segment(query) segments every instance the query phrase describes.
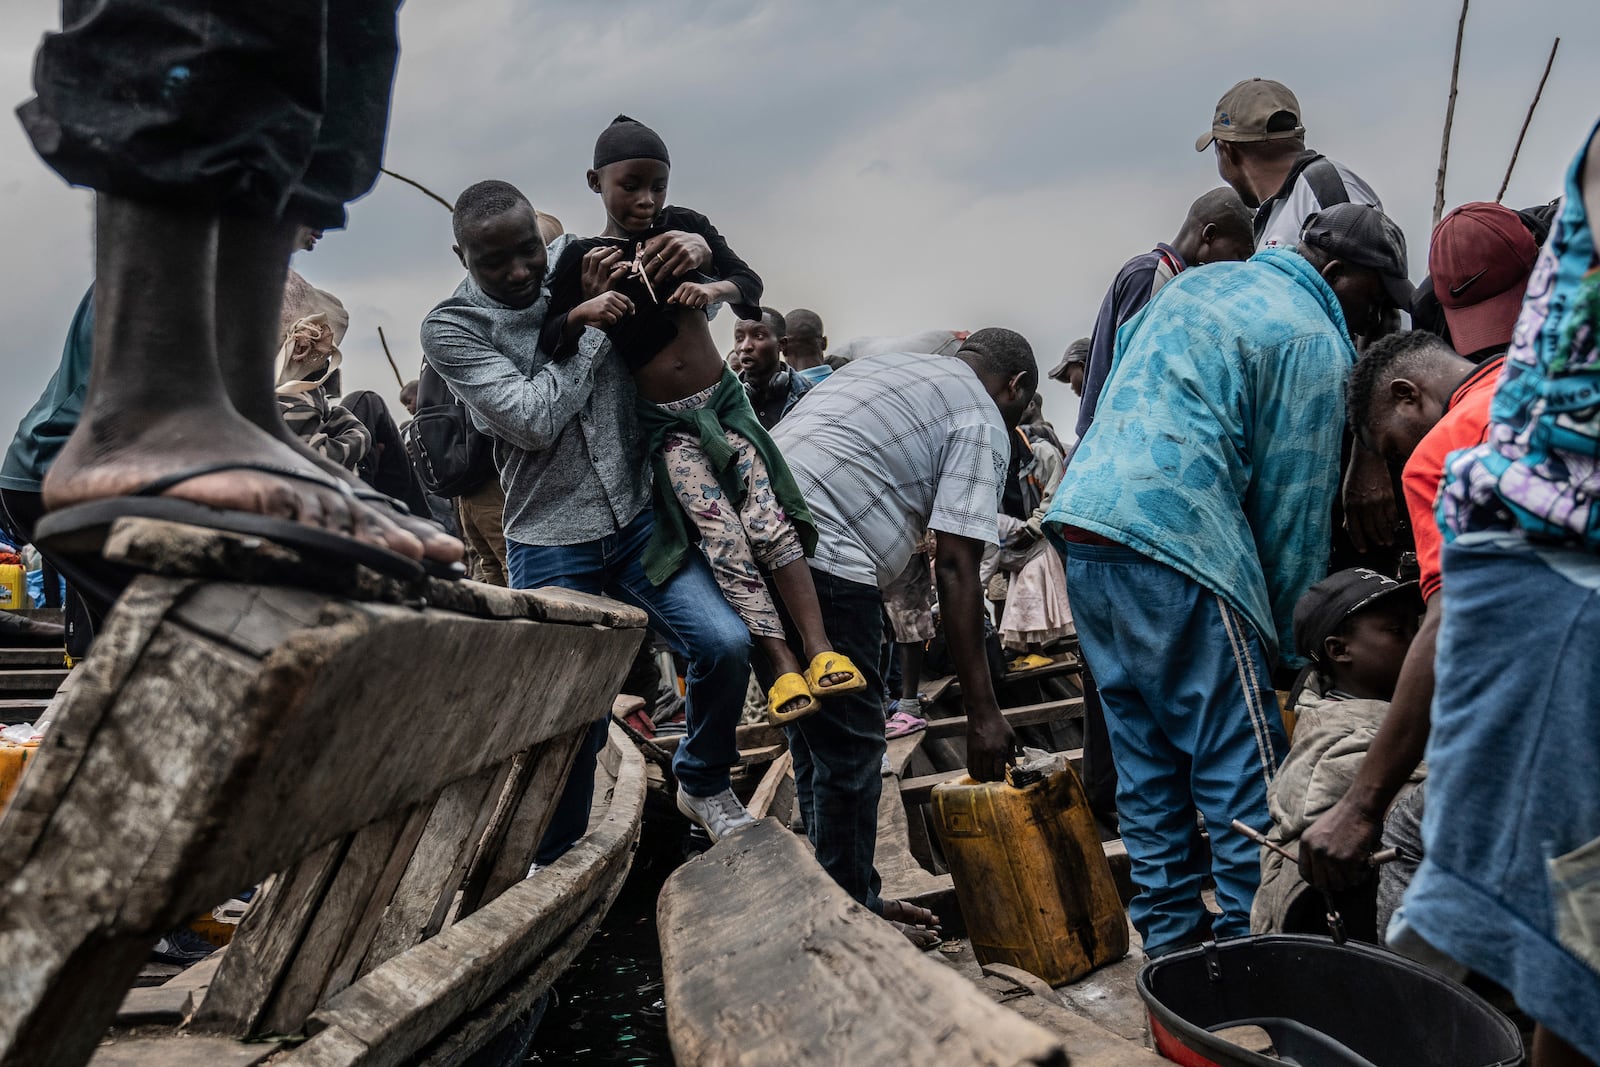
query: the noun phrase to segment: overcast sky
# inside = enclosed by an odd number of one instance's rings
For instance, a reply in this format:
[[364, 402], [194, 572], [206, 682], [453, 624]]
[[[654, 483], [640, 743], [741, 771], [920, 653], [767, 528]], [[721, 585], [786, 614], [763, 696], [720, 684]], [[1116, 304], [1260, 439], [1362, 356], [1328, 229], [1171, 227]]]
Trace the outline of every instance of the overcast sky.
[[[1107, 285], [1123, 260], [1173, 236], [1190, 200], [1218, 183], [1213, 155], [1192, 150], [1222, 92], [1244, 76], [1279, 78], [1299, 95], [1311, 146], [1351, 166], [1374, 186], [1409, 238], [1413, 279], [1423, 274], [1457, 6], [1455, 0], [1346, 0], [1338, 5], [1204, 0], [1115, 3], [805, 0], [619, 0], [411, 0], [401, 12], [401, 52], [386, 164], [450, 197], [479, 178], [508, 179], [577, 233], [598, 233], [604, 214], [582, 180], [597, 132], [620, 110], [657, 128], [674, 154], [670, 200], [705, 212], [766, 281], [766, 304], [818, 310], [835, 343], [857, 335], [1005, 326], [1027, 335], [1046, 371], [1073, 337], [1086, 334]], [[1514, 207], [1548, 200], [1560, 191], [1560, 175], [1600, 108], [1593, 58], [1600, 53], [1600, 4], [1539, 0], [1477, 0], [1469, 18], [1449, 168], [1448, 203], [1493, 198], [1554, 35], [1562, 46], [1506, 199]], [[0, 222], [9, 244], [0, 271], [0, 438], [7, 437], [55, 368], [70, 315], [90, 277], [90, 199], [46, 170], [12, 119], [0, 119]], [[419, 364], [418, 323], [460, 280], [444, 208], [386, 178], [313, 253], [297, 256], [296, 269], [343, 300], [351, 314], [345, 386], [398, 393], [375, 333], [382, 325], [408, 378]], [[60, 10], [51, 0], [1, 0], [0, 95], [14, 106], [30, 96], [32, 51]], [[1070, 425], [1071, 393], [1049, 382], [1046, 413]], [[724, 316], [712, 328], [726, 349], [732, 325]]]

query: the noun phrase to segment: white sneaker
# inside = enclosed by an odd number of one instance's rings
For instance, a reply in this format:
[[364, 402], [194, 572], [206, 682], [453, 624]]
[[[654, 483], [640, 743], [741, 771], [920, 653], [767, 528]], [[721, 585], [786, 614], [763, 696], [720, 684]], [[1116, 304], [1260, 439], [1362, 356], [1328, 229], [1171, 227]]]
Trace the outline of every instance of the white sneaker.
[[677, 807], [682, 814], [703, 828], [714, 844], [727, 834], [756, 822], [730, 788], [709, 797], [695, 797], [688, 794], [681, 788], [677, 792]]

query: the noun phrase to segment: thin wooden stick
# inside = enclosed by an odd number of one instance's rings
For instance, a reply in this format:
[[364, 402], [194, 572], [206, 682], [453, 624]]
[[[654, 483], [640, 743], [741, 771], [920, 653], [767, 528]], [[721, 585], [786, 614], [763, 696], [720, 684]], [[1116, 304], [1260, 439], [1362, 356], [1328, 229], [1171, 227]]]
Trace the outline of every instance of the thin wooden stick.
[[440, 204], [453, 213], [453, 204], [419, 182], [386, 168], [380, 168], [380, 173], [394, 178], [417, 189]]
[[[1231, 821], [1232, 828], [1259, 845], [1267, 848], [1293, 864], [1298, 864], [1298, 857], [1270, 840], [1263, 834], [1239, 820], [1235, 819]], [[1398, 848], [1390, 848], [1370, 854], [1367, 861], [1369, 867], [1381, 866], [1399, 858], [1400, 853]]]
[[1503, 181], [1496, 196], [1496, 203], [1500, 203], [1507, 191], [1518, 156], [1526, 134], [1552, 68], [1561, 39], [1556, 36], [1544, 70], [1520, 131]]
[[398, 383], [403, 390], [406, 383], [391, 353], [383, 332], [383, 328], [379, 325], [378, 333], [384, 352]]
[[1443, 216], [1445, 200], [1445, 184], [1450, 140], [1457, 94], [1460, 64], [1465, 24], [1468, 12], [1469, 0], [1463, 0], [1457, 29], [1446, 113], [1443, 130], [1439, 165], [1436, 179], [1433, 224], [1437, 225]]

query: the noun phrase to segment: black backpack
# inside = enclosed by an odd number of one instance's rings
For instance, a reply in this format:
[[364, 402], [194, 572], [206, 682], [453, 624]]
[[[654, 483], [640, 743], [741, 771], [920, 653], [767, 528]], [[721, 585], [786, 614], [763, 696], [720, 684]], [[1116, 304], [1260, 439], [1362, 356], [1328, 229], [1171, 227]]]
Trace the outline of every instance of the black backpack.
[[1254, 237], [1258, 243], [1268, 224], [1273, 206], [1281, 199], [1286, 197], [1303, 174], [1323, 209], [1349, 202], [1349, 196], [1337, 167], [1323, 155], [1308, 151], [1296, 164], [1284, 182], [1282, 194], [1273, 196], [1259, 206], [1254, 219]]
[[402, 434], [406, 450], [423, 485], [432, 494], [447, 498], [470, 494], [498, 475], [493, 454], [493, 439], [473, 425], [468, 410], [431, 366], [424, 363], [418, 382], [417, 411], [412, 421], [403, 428]]

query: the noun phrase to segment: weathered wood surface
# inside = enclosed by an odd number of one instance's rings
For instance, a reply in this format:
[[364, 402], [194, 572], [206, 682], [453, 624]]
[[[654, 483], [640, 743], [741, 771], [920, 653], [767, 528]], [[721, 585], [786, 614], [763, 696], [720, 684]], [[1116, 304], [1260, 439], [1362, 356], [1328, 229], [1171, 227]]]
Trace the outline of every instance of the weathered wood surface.
[[[1137, 974], [1146, 961], [1137, 934], [1130, 926], [1130, 954], [1121, 960], [1100, 968], [1070, 984], [1056, 987], [1052, 998], [1028, 997], [1020, 1001], [1012, 1001], [1019, 991], [1016, 981], [985, 975], [968, 941], [948, 944], [936, 957], [941, 963], [975, 984], [987, 994], [1062, 1035], [1076, 1067], [1081, 1054], [1103, 1044], [1116, 1051], [1147, 1048], [1147, 1013], [1134, 985]], [[1075, 1032], [1098, 1037], [1081, 1046], [1069, 1037]], [[1085, 1027], [1074, 1027], [1060, 1015], [1063, 1011], [1081, 1021]], [[1053, 1010], [1047, 1012], [1028, 1001], [1037, 1001]], [[1144, 1063], [1149, 1061], [1135, 1058], [1129, 1063]], [[1118, 1064], [1114, 1058], [1106, 1063]]]
[[43, 647], [0, 647], [0, 670], [13, 671], [20, 669], [40, 669], [61, 670], [64, 665], [64, 653], [61, 648]]
[[1063, 1045], [1041, 1028], [990, 1002], [958, 974], [919, 953], [899, 932], [844, 895], [794, 835], [769, 818], [726, 839], [669, 877], [658, 907], [668, 1021], [678, 1067], [857, 1064], [881, 1067], [981, 1064], [1066, 1064]]
[[158, 934], [191, 914], [394, 812], [426, 802], [451, 783], [486, 770], [535, 744], [585, 725], [599, 699], [609, 701], [642, 635], [643, 613], [578, 593], [486, 591], [474, 583], [431, 583], [424, 592], [484, 617], [377, 602], [353, 602], [299, 590], [143, 576], [120, 599], [0, 827], [0, 960], [0, 1063], [79, 1064], [86, 1059]]
[[[782, 728], [763, 723], [740, 725], [736, 731], [736, 742], [741, 752], [762, 749], [774, 746], [787, 746], [787, 738]], [[683, 741], [686, 734], [654, 738], [654, 743], [665, 753], [672, 754]]]
[[[1081, 716], [1083, 712], [1082, 698], [1075, 698], [1002, 709], [1002, 715], [1013, 728], [1049, 722], [1056, 719]], [[931, 719], [925, 734], [930, 739], [965, 738], [968, 720], [964, 715]]]
[[0, 673], [0, 694], [15, 698], [27, 697], [46, 698], [53, 694], [66, 679], [69, 672], [63, 667], [50, 668], [7, 669]]
[[[906, 806], [896, 788], [900, 780], [892, 775], [884, 778], [878, 806], [877, 834], [874, 863], [882, 881], [881, 894], [884, 899], [912, 900], [953, 891], [953, 887], [925, 869], [912, 855]], [[896, 775], [903, 771], [922, 742], [924, 734], [919, 733], [889, 740], [888, 745], [891, 771]], [[935, 914], [943, 914], [938, 907]]]
[[787, 751], [772, 761], [746, 806], [747, 811], [756, 819], [772, 817], [787, 826], [789, 812], [783, 811], [782, 798], [786, 791], [791, 809], [794, 795], [793, 759], [791, 754]]
[[585, 740], [586, 732], [580, 730], [519, 755], [496, 804], [465, 878], [460, 914], [467, 915], [526, 876], [551, 816], [566, 783], [576, 753]]
[[91, 1067], [241, 1067], [252, 1067], [265, 1061], [279, 1050], [273, 1043], [244, 1044], [224, 1038], [186, 1034], [162, 1035], [135, 1035], [121, 1038], [95, 1048]]
[[[292, 1067], [307, 1065], [396, 1065], [410, 1062], [455, 1021], [484, 1007], [512, 982], [543, 965], [598, 906], [602, 914], [625, 877], [637, 839], [645, 792], [644, 762], [635, 749], [614, 726], [610, 744], [625, 748], [605, 818], [566, 855], [430, 939], [388, 961], [317, 1009], [310, 1023], [311, 1040], [277, 1062]], [[555, 978], [555, 968], [550, 968], [544, 982]]]

